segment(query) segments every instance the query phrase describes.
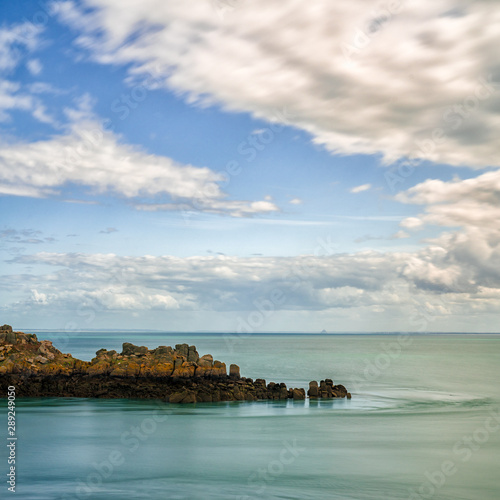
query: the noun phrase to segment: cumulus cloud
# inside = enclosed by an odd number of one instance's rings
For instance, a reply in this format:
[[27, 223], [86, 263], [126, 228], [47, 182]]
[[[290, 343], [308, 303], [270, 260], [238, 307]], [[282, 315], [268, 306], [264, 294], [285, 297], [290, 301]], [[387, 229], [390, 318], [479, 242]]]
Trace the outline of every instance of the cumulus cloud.
[[204, 257], [145, 256], [130, 257], [111, 254], [45, 253], [16, 257], [10, 263], [23, 266], [36, 266], [38, 272], [4, 276], [3, 282], [17, 289], [19, 297], [4, 307], [10, 311], [24, 311], [39, 307], [49, 310], [75, 310], [79, 307], [86, 307], [96, 311], [196, 311], [198, 315], [213, 313], [239, 314], [244, 318], [276, 312], [291, 315], [301, 312], [331, 313], [352, 318], [351, 329], [362, 324], [366, 314], [380, 314], [394, 319], [394, 324], [416, 329], [424, 324], [428, 330], [434, 318], [454, 315], [492, 313], [500, 307], [500, 275], [470, 274], [472, 266], [464, 270], [462, 266], [463, 256], [448, 254], [445, 247], [435, 244], [418, 253], [385, 253], [366, 251], [353, 254], [337, 254], [321, 256], [307, 255], [292, 257], [233, 257], [221, 255]]
[[[127, 198], [140, 210], [194, 210], [240, 217], [279, 211], [273, 202], [265, 200], [247, 201], [229, 200], [218, 184], [225, 180], [222, 175], [207, 168], [181, 164], [167, 157], [149, 154], [132, 146], [120, 143], [118, 137], [111, 132], [103, 130], [99, 122], [77, 121], [67, 134], [54, 136], [50, 139], [31, 143], [18, 143], [0, 146], [0, 194], [37, 197], [61, 196], [65, 185], [69, 183], [87, 188], [91, 194], [110, 193]], [[89, 112], [84, 102], [78, 110], [67, 110], [72, 120], [82, 120], [88, 117]]]
[[301, 205], [303, 202], [303, 200], [299, 198], [294, 198], [290, 200], [289, 203], [293, 205]]
[[223, 17], [212, 2], [187, 3], [179, 0], [158, 4], [156, 0], [133, 2], [124, 9], [120, 0], [85, 0], [82, 7], [73, 2], [58, 3], [59, 18], [80, 32], [76, 43], [100, 63], [128, 65], [130, 79], [140, 78], [145, 74], [156, 74], [165, 87], [185, 95], [190, 102], [221, 104], [225, 109], [250, 112], [256, 117], [276, 121], [275, 109], [287, 109], [294, 125], [311, 133], [315, 142], [338, 154], [381, 154], [387, 162], [403, 157], [423, 158], [442, 163], [480, 167], [498, 164], [500, 145], [491, 131], [497, 122], [500, 108], [500, 68], [497, 57], [497, 26], [500, 14], [487, 0], [472, 2], [457, 0], [409, 2], [398, 1], [375, 7], [361, 0], [340, 3], [322, 0], [311, 3], [288, 0], [273, 2], [262, 0], [225, 4]]
[[425, 205], [425, 212], [416, 218], [409, 218], [403, 221], [401, 225], [407, 228], [421, 227], [425, 224], [434, 224], [444, 226], [454, 226], [474, 228], [480, 227], [494, 230], [498, 229], [498, 222], [500, 215], [500, 170], [493, 170], [472, 178], [463, 180], [457, 179], [448, 182], [437, 179], [430, 179], [396, 195], [395, 199], [403, 203]]
[[160, 307], [214, 310], [250, 310], [256, 307], [255, 303], [273, 295], [273, 291], [278, 290], [286, 299], [280, 301], [279, 308], [318, 310], [338, 307], [370, 305], [383, 301], [398, 302], [398, 296], [385, 289], [385, 285], [397, 277], [397, 267], [382, 255], [375, 252], [365, 252], [354, 255], [339, 255], [328, 257], [307, 256], [274, 258], [264, 257], [239, 258], [220, 255], [216, 256], [179, 258], [171, 256], [124, 257], [111, 254], [66, 254], [42, 252], [31, 256], [18, 257], [12, 261], [19, 264], [36, 265], [46, 265], [53, 268], [50, 280], [41, 280], [34, 276], [28, 280], [28, 286], [45, 295], [48, 302], [76, 301], [85, 299], [99, 301], [102, 307], [115, 307], [117, 303], [111, 296], [117, 295], [124, 309]]
[[466, 180], [457, 179], [447, 182], [439, 180], [427, 180], [396, 196], [397, 200], [406, 203], [425, 205], [424, 212], [417, 217], [406, 218], [400, 225], [407, 229], [421, 229], [427, 225], [454, 227], [456, 232], [446, 232], [429, 242], [429, 246], [411, 258], [404, 274], [422, 287], [465, 292], [484, 293], [484, 289], [496, 289], [500, 287], [500, 229], [498, 222], [500, 215], [500, 170], [494, 170]]

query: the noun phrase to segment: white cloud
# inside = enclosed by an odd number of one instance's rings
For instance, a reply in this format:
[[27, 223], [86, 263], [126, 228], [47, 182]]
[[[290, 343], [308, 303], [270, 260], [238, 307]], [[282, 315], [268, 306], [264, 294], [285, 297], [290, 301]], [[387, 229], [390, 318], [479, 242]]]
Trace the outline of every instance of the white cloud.
[[290, 200], [289, 203], [293, 205], [301, 205], [303, 202], [303, 200], [299, 198], [294, 198]]
[[494, 170], [466, 180], [457, 179], [447, 182], [439, 180], [427, 180], [396, 196], [397, 200], [405, 203], [426, 204], [424, 212], [417, 217], [405, 219], [400, 225], [408, 229], [421, 229], [426, 225], [434, 225], [458, 228], [455, 232], [447, 232], [430, 242], [428, 247], [412, 257], [404, 273], [406, 277], [416, 282], [421, 288], [451, 290], [462, 293], [484, 294], [486, 290], [494, 291], [500, 287], [500, 228], [498, 224], [500, 217], [500, 170]]
[[[37, 274], [7, 275], [3, 277], [6, 286], [16, 290], [21, 297], [4, 307], [21, 311], [27, 307], [62, 308], [69, 310], [77, 304], [92, 304], [99, 310], [162, 310], [195, 311], [202, 315], [210, 311], [248, 315], [267, 307], [289, 319], [298, 313], [332, 314], [352, 319], [352, 325], [364, 324], [361, 319], [382, 314], [394, 324], [411, 330], [424, 325], [426, 329], [462, 329], [466, 321], [468, 329], [495, 328], [494, 318], [500, 307], [500, 230], [496, 213], [500, 191], [495, 171], [471, 179], [442, 182], [426, 181], [398, 195], [399, 201], [426, 203], [425, 212], [418, 217], [404, 219], [402, 225], [408, 229], [418, 229], [430, 224], [448, 226], [452, 222], [458, 229], [428, 241], [426, 246], [415, 252], [386, 252], [364, 251], [352, 254], [306, 255], [291, 257], [241, 257], [219, 256], [182, 258], [169, 256], [126, 257], [109, 254], [85, 254], [43, 253], [13, 258], [11, 264], [37, 268]], [[389, 239], [408, 238], [406, 231], [399, 231]], [[273, 292], [280, 291], [280, 302], [270, 303]], [[462, 196], [467, 198], [467, 208], [461, 212]], [[17, 233], [8, 232], [5, 236], [19, 239]], [[35, 298], [29, 290], [38, 290]]]
[[21, 275], [3, 276], [4, 285], [14, 288], [19, 297], [3, 308], [10, 311], [29, 311], [43, 306], [44, 310], [77, 310], [82, 307], [94, 311], [124, 311], [131, 314], [140, 311], [184, 311], [200, 317], [211, 313], [238, 314], [244, 319], [263, 311], [274, 311], [269, 315], [291, 319], [296, 313], [332, 314], [351, 318], [349, 329], [367, 329], [366, 314], [383, 314], [396, 330], [400, 324], [411, 330], [423, 326], [430, 331], [438, 325], [446, 330], [450, 316], [458, 318], [493, 314], [500, 305], [500, 276], [497, 268], [487, 274], [475, 272], [479, 269], [473, 265], [464, 268], [464, 256], [451, 255], [444, 240], [441, 245], [435, 244], [417, 253], [380, 253], [371, 251], [318, 257], [311, 255], [292, 257], [238, 257], [218, 256], [181, 258], [169, 256], [128, 257], [111, 254], [83, 254], [41, 253], [13, 258], [12, 264], [36, 267], [37, 273], [25, 272]]
[[364, 184], [355, 187], [351, 189], [350, 190], [351, 193], [355, 194], [366, 191], [370, 190], [372, 187], [372, 185], [370, 184]]
[[329, 257], [304, 256], [275, 258], [267, 257], [244, 258], [220, 256], [179, 258], [170, 256], [123, 257], [111, 254], [65, 254], [43, 252], [35, 255], [19, 257], [14, 262], [39, 266], [44, 264], [55, 269], [50, 271], [51, 279], [41, 276], [25, 277], [31, 288], [35, 288], [54, 304], [65, 302], [77, 302], [84, 299], [98, 301], [103, 308], [117, 307], [116, 301], [110, 296], [119, 296], [124, 309], [151, 308], [158, 306], [158, 300], [151, 297], [166, 297], [171, 305], [188, 310], [198, 309], [217, 310], [250, 310], [255, 307], [254, 302], [262, 300], [276, 288], [280, 289], [286, 298], [280, 305], [280, 309], [321, 310], [331, 308], [399, 301], [398, 297], [385, 290], [386, 285], [397, 278], [398, 272], [394, 263], [381, 254], [374, 252], [363, 252], [353, 255], [337, 255]]
[[83, 3], [94, 10], [84, 12], [72, 2], [61, 3], [59, 17], [81, 33], [76, 43], [101, 63], [130, 65], [130, 78], [138, 78], [147, 73], [156, 75], [167, 88], [185, 94], [190, 101], [221, 103], [226, 109], [251, 112], [255, 117], [276, 121], [274, 109], [286, 109], [293, 124], [311, 133], [316, 142], [339, 154], [381, 154], [387, 162], [406, 156], [430, 159], [436, 162], [480, 167], [499, 164], [500, 144], [491, 132], [498, 120], [500, 68], [497, 57], [497, 25], [500, 20], [500, 11], [486, 0], [471, 3], [460, 0], [397, 2], [375, 7], [361, 0], [341, 3], [321, 0], [310, 3], [291, 0], [239, 2], [224, 10], [223, 18], [211, 2], [186, 3], [182, 0], [159, 3], [155, 0], [130, 2], [125, 9], [121, 0], [87, 0]]
[[448, 182], [437, 179], [430, 179], [396, 195], [395, 199], [403, 203], [426, 205], [425, 212], [417, 218], [406, 219], [401, 225], [408, 228], [419, 227], [426, 223], [444, 226], [475, 227], [481, 227], [487, 229], [497, 229], [500, 215], [500, 170], [493, 170], [472, 178], [463, 180], [457, 179]]
[[[66, 184], [70, 183], [86, 187], [91, 194], [110, 193], [128, 198], [140, 210], [178, 210], [182, 209], [229, 215], [239, 217], [280, 211], [275, 204], [266, 200], [249, 201], [229, 200], [218, 184], [224, 180], [223, 176], [207, 168], [181, 164], [167, 157], [148, 154], [132, 146], [120, 143], [113, 133], [103, 130], [97, 122], [87, 122], [73, 125], [71, 132], [42, 141], [0, 146], [0, 193], [21, 196], [44, 197], [61, 195]], [[88, 114], [84, 105], [80, 110], [67, 110], [71, 118], [82, 119]]]
[[424, 224], [422, 220], [420, 218], [416, 217], [409, 217], [400, 222], [400, 226], [407, 229], [417, 230], [418, 229], [422, 229]]
[[410, 237], [410, 235], [406, 232], [402, 230], [401, 230], [392, 235], [391, 239], [405, 239]]
[[[20, 83], [6, 79], [5, 76], [14, 70], [25, 56], [36, 49], [40, 41], [40, 36], [42, 29], [29, 22], [0, 27], [0, 69], [3, 77], [0, 77], [0, 121], [8, 121], [10, 117], [10, 112], [14, 110], [20, 110], [31, 113], [34, 118], [43, 123], [55, 124], [54, 120], [47, 112], [45, 107], [40, 100], [32, 95], [23, 88]], [[35, 59], [27, 62], [28, 69], [35, 75], [41, 67], [39, 61]]]
[[40, 74], [43, 68], [42, 64], [41, 64], [40, 60], [36, 59], [32, 59], [27, 62], [26, 65], [31, 74], [35, 76]]
[[30, 51], [35, 49], [39, 41], [38, 37], [43, 29], [28, 22], [0, 27], [0, 69], [4, 72], [13, 70], [19, 63], [26, 51]]

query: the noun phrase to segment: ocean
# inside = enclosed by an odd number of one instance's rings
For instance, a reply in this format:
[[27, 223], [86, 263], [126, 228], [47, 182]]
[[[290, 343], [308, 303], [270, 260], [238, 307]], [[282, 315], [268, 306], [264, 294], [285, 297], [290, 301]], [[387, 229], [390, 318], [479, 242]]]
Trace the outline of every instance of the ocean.
[[[33, 500], [66, 499], [166, 499], [193, 500], [308, 499], [377, 500], [403, 499], [468, 500], [499, 500], [500, 492], [500, 334], [335, 335], [287, 335], [171, 334], [151, 332], [81, 332], [67, 337], [56, 332], [37, 332], [39, 339], [49, 339], [63, 351], [89, 361], [99, 347], [121, 350], [122, 341], [154, 348], [159, 345], [195, 344], [200, 355], [209, 353], [227, 364], [238, 363], [242, 376], [265, 379], [307, 389], [309, 381], [330, 378], [352, 391], [352, 400], [227, 402], [173, 405], [151, 400], [110, 400], [69, 398], [17, 399], [16, 498]], [[4, 397], [0, 420], [3, 435], [7, 432], [6, 401]], [[7, 471], [7, 447], [1, 446], [0, 469]], [[0, 497], [9, 498], [5, 482]]]

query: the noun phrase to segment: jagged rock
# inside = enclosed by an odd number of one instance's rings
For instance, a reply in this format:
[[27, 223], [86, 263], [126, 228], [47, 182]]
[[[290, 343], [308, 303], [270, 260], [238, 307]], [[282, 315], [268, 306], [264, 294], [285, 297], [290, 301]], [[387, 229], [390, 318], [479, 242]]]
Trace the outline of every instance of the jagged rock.
[[154, 357], [168, 363], [173, 363], [174, 359], [174, 353], [172, 347], [168, 346], [160, 346], [158, 347], [152, 351], [150, 351]]
[[212, 369], [212, 375], [218, 377], [228, 376], [227, 375], [226, 367], [225, 363], [216, 360]]
[[0, 327], [0, 331], [12, 332], [13, 331], [12, 326], [5, 324]]
[[214, 363], [212, 355], [208, 354], [209, 355], [205, 355], [199, 358], [198, 363], [197, 361], [198, 366], [203, 367], [210, 368], [212, 367]]
[[178, 344], [175, 346], [175, 350], [178, 355], [187, 357], [188, 356], [189, 348], [188, 344]]
[[189, 346], [188, 350], [187, 359], [188, 362], [194, 362], [196, 363], [199, 359], [199, 355], [197, 351], [195, 346]]
[[[216, 360], [209, 354], [200, 358], [195, 347], [184, 344], [177, 345], [175, 350], [170, 347], [162, 346], [150, 351], [146, 347], [124, 342], [122, 353], [100, 349], [90, 363], [73, 358], [70, 354], [63, 354], [48, 341], [38, 341], [36, 335], [19, 332], [0, 331], [0, 394], [10, 385], [15, 385], [18, 396], [47, 396], [168, 399], [173, 402], [185, 403], [239, 400], [254, 401], [260, 399], [277, 400], [291, 398], [301, 400], [306, 399], [305, 390], [300, 388], [287, 389], [286, 384], [270, 382], [267, 386], [265, 379], [253, 379], [241, 377], [238, 365], [231, 365], [228, 376], [226, 370], [226, 364]], [[327, 379], [319, 385], [313, 381], [309, 387], [309, 396], [313, 397], [314, 388], [323, 397], [351, 397], [343, 385], [333, 386], [331, 379]]]
[[175, 368], [172, 374], [173, 377], [178, 377], [185, 378], [194, 377], [196, 366], [196, 364], [192, 362], [184, 361], [181, 365]]
[[122, 355], [127, 356], [134, 355], [139, 356], [143, 356], [147, 354], [148, 352], [148, 348], [144, 346], [135, 346], [134, 344], [128, 343], [123, 343], [122, 348]]
[[239, 366], [235, 364], [231, 364], [230, 366], [229, 375], [232, 378], [240, 378], [240, 370]]

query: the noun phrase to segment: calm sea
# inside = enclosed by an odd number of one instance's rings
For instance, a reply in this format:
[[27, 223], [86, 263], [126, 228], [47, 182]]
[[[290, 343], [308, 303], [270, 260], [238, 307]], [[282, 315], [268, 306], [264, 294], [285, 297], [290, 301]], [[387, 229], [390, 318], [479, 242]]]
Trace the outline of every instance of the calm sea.
[[[196, 345], [200, 354], [212, 353], [216, 359], [240, 365], [242, 375], [307, 388], [309, 380], [331, 378], [351, 390], [354, 399], [335, 401], [238, 402], [211, 404], [171, 405], [145, 400], [51, 399], [17, 399], [17, 494], [8, 493], [6, 483], [0, 487], [0, 497], [35, 500], [56, 499], [183, 499], [187, 500], [314, 499], [386, 500], [390, 499], [493, 500], [500, 499], [500, 335], [339, 335], [331, 336], [275, 335], [241, 337], [228, 335], [86, 332], [66, 338], [54, 332], [38, 333], [39, 339], [51, 339], [62, 351], [87, 360], [101, 347], [120, 350], [121, 343], [127, 341], [151, 347], [185, 342]], [[3, 399], [0, 435], [7, 435], [6, 403]], [[6, 446], [1, 446], [0, 471], [7, 471]]]

